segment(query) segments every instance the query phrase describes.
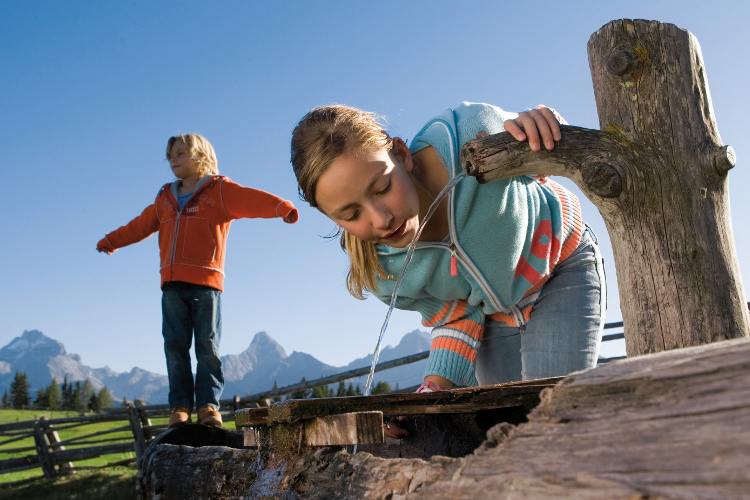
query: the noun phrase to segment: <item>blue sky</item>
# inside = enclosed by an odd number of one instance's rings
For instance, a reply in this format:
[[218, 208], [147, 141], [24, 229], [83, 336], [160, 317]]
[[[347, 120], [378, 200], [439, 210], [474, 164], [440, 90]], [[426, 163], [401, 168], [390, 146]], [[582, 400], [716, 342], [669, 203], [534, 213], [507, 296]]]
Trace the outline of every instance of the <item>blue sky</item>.
[[[643, 18], [672, 23], [695, 34], [701, 44], [718, 125], [724, 143], [734, 146], [739, 163], [729, 176], [735, 240], [746, 284], [750, 267], [750, 232], [742, 215], [749, 213], [750, 198], [740, 189], [750, 181], [745, 165], [750, 149], [743, 133], [749, 109], [747, 3], [738, 1], [520, 2], [430, 2], [3, 2], [0, 6], [0, 159], [6, 180], [0, 235], [0, 346], [29, 329], [40, 329], [82, 357], [85, 364], [125, 371], [135, 366], [166, 374], [162, 344], [157, 241], [155, 237], [107, 256], [95, 252], [95, 244], [104, 234], [131, 220], [152, 202], [161, 185], [173, 179], [163, 153], [168, 137], [183, 131], [206, 135], [216, 149], [221, 173], [238, 182], [291, 199], [300, 208], [301, 222], [291, 226], [276, 220], [240, 220], [233, 223], [228, 245], [221, 354], [240, 353], [256, 333], [265, 330], [288, 351], [301, 350], [337, 367], [372, 352], [387, 307], [374, 298], [359, 302], [345, 292], [346, 260], [337, 243], [321, 238], [335, 226], [298, 199], [289, 157], [291, 129], [307, 110], [324, 103], [345, 103], [387, 115], [392, 133], [409, 140], [428, 119], [463, 101], [488, 102], [509, 110], [522, 110], [543, 103], [557, 108], [572, 125], [599, 128], [586, 50], [589, 36], [614, 18]], [[620, 319], [613, 257], [604, 225], [594, 206], [582, 198], [584, 213], [603, 241], [611, 301], [607, 321]], [[384, 342], [395, 345], [405, 333], [421, 327], [417, 313], [396, 312]], [[603, 354], [617, 354], [617, 344]]]

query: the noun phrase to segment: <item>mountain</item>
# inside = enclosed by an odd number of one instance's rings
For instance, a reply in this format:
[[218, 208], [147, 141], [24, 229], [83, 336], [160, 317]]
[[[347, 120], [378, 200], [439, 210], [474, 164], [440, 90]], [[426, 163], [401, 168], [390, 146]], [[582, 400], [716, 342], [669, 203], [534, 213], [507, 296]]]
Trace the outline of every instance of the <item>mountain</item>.
[[[166, 376], [135, 367], [130, 372], [118, 373], [108, 367], [94, 368], [84, 365], [77, 354], [67, 353], [62, 343], [49, 337], [37, 330], [31, 330], [14, 339], [0, 350], [0, 392], [8, 390], [16, 371], [25, 371], [32, 388], [31, 395], [39, 388], [48, 386], [54, 376], [61, 383], [65, 377], [69, 381], [82, 381], [89, 377], [96, 391], [106, 385], [116, 400], [141, 398], [151, 404], [167, 403], [168, 381]], [[290, 356], [267, 332], [258, 332], [247, 349], [240, 354], [222, 356], [225, 378], [225, 387], [222, 398], [256, 393], [272, 388], [274, 383], [281, 387], [298, 382], [304, 377], [310, 380], [365, 366], [371, 366], [372, 355], [358, 359], [343, 367], [336, 367], [328, 365], [305, 353], [294, 351]], [[428, 350], [430, 345], [430, 337], [427, 333], [416, 330], [407, 334], [396, 347], [386, 346], [381, 352], [380, 361], [385, 361]], [[388, 381], [394, 388], [397, 384], [402, 388], [419, 384], [426, 360], [381, 372], [375, 375], [375, 381]], [[364, 389], [366, 376], [348, 381]]]

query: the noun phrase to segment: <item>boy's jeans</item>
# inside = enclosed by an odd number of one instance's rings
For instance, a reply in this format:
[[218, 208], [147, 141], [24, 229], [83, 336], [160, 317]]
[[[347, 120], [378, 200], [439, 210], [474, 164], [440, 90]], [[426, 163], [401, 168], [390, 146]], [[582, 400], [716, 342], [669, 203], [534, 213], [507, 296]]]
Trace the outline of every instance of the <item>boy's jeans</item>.
[[[169, 404], [171, 408], [183, 405], [192, 408], [194, 393], [196, 408], [210, 404], [218, 410], [220, 397], [224, 384], [222, 365], [219, 355], [219, 345], [221, 333], [221, 316], [220, 312], [221, 292], [211, 287], [182, 282], [167, 282], [163, 288], [162, 306], [163, 314], [163, 333], [169, 383]], [[193, 331], [195, 335], [195, 350], [197, 361], [197, 371], [194, 383], [191, 366], [190, 353]]]
[[567, 375], [572, 372], [596, 366], [600, 346], [606, 307], [606, 285], [602, 258], [592, 232], [587, 228], [577, 249], [553, 270], [552, 277], [545, 283], [524, 330], [488, 318], [485, 324], [485, 330], [477, 356], [476, 375], [479, 384], [483, 385]]

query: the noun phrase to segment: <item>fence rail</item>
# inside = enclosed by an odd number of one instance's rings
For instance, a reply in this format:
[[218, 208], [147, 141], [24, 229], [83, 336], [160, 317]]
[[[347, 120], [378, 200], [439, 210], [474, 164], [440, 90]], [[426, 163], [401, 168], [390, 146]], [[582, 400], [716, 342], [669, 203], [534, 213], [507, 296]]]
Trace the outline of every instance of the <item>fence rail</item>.
[[[69, 473], [76, 469], [91, 469], [124, 464], [133, 460], [118, 461], [102, 466], [74, 466], [73, 462], [114, 454], [133, 452], [138, 463], [149, 442], [166, 429], [168, 425], [153, 425], [150, 419], [156, 417], [168, 417], [169, 405], [145, 405], [139, 401], [127, 407], [105, 409], [105, 414], [38, 420], [0, 425], [0, 446], [33, 437], [36, 445], [9, 449], [0, 449], [0, 453], [20, 453], [31, 451], [35, 453], [27, 456], [0, 460], [0, 474], [22, 471], [41, 467], [43, 475], [35, 478], [52, 478]], [[233, 418], [233, 411], [262, 403], [267, 406], [269, 398], [281, 396], [362, 376], [369, 373], [370, 367], [366, 366], [326, 377], [294, 384], [247, 396], [221, 400], [221, 409], [232, 411], [226, 418]], [[127, 424], [112, 429], [97, 431], [60, 441], [58, 432], [86, 425], [122, 421]], [[381, 363], [374, 368], [376, 372], [416, 362], [428, 358], [429, 350]], [[603, 335], [602, 342], [624, 339], [624, 333]], [[605, 331], [624, 326], [622, 322], [605, 324]], [[107, 437], [113, 434], [130, 431], [129, 436]], [[5, 486], [27, 482], [34, 478], [0, 485]], [[605, 363], [618, 358], [600, 358], [599, 363]], [[397, 391], [402, 392], [413, 391], [417, 386]], [[66, 446], [75, 446], [75, 449], [66, 449]]]

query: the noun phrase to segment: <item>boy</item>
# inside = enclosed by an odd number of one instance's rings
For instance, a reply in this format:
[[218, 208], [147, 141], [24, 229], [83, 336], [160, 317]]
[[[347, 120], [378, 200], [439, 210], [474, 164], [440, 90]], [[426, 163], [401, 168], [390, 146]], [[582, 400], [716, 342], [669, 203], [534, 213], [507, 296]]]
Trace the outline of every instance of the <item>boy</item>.
[[[97, 250], [109, 254], [120, 248], [142, 240], [158, 231], [161, 260], [160, 268], [162, 289], [163, 331], [169, 383], [170, 428], [190, 423], [195, 394], [198, 423], [215, 426], [223, 425], [219, 410], [219, 400], [224, 384], [222, 368], [218, 350], [221, 330], [220, 297], [223, 290], [225, 246], [231, 220], [244, 217], [283, 218], [284, 222], [293, 223], [298, 220], [298, 212], [291, 202], [260, 190], [241, 186], [218, 174], [217, 161], [213, 147], [205, 138], [196, 134], [180, 135], [168, 139], [167, 158], [177, 181], [161, 187], [154, 203], [128, 224], [106, 235], [97, 245]], [[197, 361], [197, 374], [193, 381], [189, 349], [195, 332], [195, 350]]]

